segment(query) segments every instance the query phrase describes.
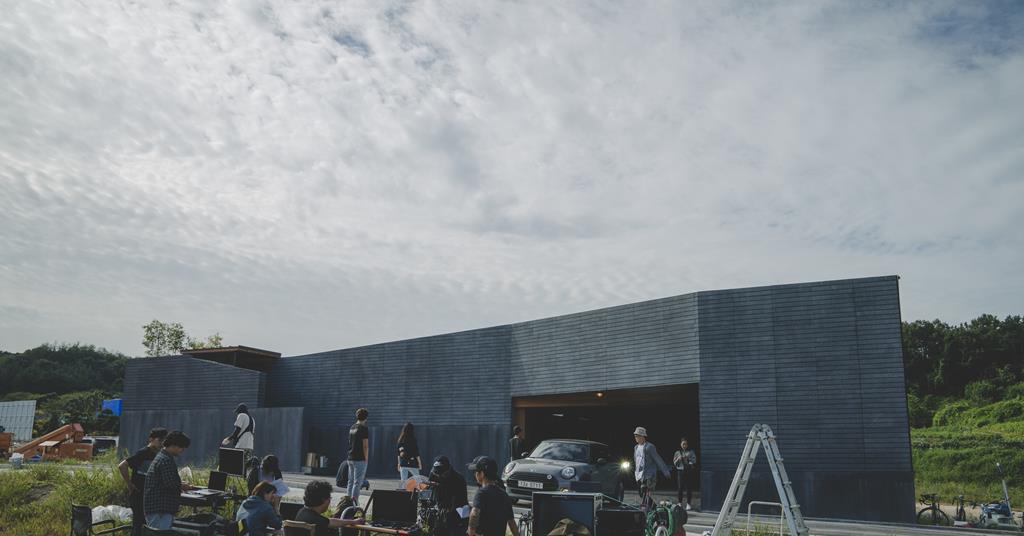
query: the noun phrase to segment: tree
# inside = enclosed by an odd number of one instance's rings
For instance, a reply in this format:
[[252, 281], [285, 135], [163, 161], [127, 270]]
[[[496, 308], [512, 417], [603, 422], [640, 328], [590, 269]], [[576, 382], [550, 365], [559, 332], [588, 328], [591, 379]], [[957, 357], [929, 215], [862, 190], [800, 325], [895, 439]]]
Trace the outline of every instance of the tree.
[[164, 323], [155, 319], [143, 326], [144, 332], [143, 345], [146, 349], [146, 356], [152, 357], [177, 354], [185, 348], [186, 334], [183, 326], [179, 323]]
[[143, 326], [144, 332], [143, 345], [146, 349], [146, 356], [152, 357], [178, 354], [185, 349], [216, 348], [222, 346], [222, 337], [218, 332], [203, 339], [198, 339], [188, 336], [182, 324], [176, 322], [172, 323], [164, 323], [155, 319], [149, 323]]

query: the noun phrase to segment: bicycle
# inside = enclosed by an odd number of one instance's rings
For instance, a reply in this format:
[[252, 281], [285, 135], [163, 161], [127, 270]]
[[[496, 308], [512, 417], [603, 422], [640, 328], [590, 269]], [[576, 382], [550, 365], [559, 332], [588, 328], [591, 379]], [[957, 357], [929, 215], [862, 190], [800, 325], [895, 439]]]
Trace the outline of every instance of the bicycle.
[[954, 521], [967, 523], [967, 517], [966, 512], [964, 507], [965, 503], [965, 498], [963, 494], [953, 497], [956, 505], [956, 510], [954, 518]]
[[952, 521], [948, 515], [939, 508], [938, 494], [923, 494], [920, 498], [922, 503], [930, 505], [922, 509], [917, 514], [917, 523], [923, 525], [948, 526], [952, 526]]
[[530, 536], [532, 528], [532, 510], [529, 510], [522, 514], [521, 514], [518, 525], [520, 536]]

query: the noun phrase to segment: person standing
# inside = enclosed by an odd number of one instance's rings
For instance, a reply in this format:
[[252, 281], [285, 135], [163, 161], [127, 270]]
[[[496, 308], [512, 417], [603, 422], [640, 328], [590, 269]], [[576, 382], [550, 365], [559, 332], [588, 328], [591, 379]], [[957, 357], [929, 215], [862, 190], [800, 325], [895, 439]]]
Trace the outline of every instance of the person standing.
[[486, 456], [478, 456], [468, 467], [474, 474], [476, 480], [480, 487], [473, 500], [473, 505], [469, 519], [468, 536], [506, 536], [506, 526], [511, 532], [512, 536], [519, 536], [518, 527], [515, 522], [511, 501], [503, 489], [497, 484], [498, 478], [498, 467], [496, 461]]
[[515, 461], [522, 458], [523, 454], [526, 450], [524, 435], [524, 431], [522, 427], [516, 424], [513, 429], [513, 437], [509, 439], [510, 457], [511, 461]]
[[175, 458], [181, 455], [190, 445], [190, 439], [182, 431], [169, 432], [162, 443], [163, 447], [156, 455], [151, 464], [145, 478], [143, 503], [146, 523], [151, 528], [162, 530], [170, 530], [175, 516], [180, 506], [180, 493], [194, 488], [190, 485], [181, 482]]
[[403, 427], [398, 440], [398, 469], [401, 481], [404, 482], [409, 478], [420, 475], [422, 468], [422, 463], [414, 430], [414, 425], [408, 421]]
[[349, 434], [348, 469], [348, 480], [347, 491], [349, 496], [358, 504], [359, 493], [366, 474], [369, 457], [369, 434], [366, 422], [368, 418], [368, 410], [364, 408], [359, 408], [356, 413], [357, 422], [350, 427]]
[[236, 417], [232, 434], [222, 440], [222, 446], [242, 449], [247, 451], [247, 460], [254, 448], [254, 435], [255, 425], [254, 420], [249, 413], [246, 404], [238, 404], [235, 410]]
[[678, 503], [683, 504], [684, 491], [686, 500], [686, 510], [691, 510], [692, 492], [692, 480], [694, 476], [697, 459], [694, 449], [689, 448], [688, 439], [683, 437], [680, 443], [680, 449], [675, 452], [673, 456], [673, 465], [677, 472], [677, 485]]
[[441, 455], [435, 460], [428, 478], [434, 493], [435, 502], [439, 509], [439, 529], [436, 536], [465, 536], [467, 529], [467, 524], [464, 518], [458, 513], [458, 509], [468, 505], [467, 486], [465, 478], [453, 468], [448, 457]]
[[127, 486], [129, 493], [129, 502], [132, 512], [132, 536], [142, 536], [145, 523], [145, 517], [143, 501], [143, 495], [146, 475], [152, 462], [162, 447], [162, 443], [168, 432], [166, 428], [157, 427], [150, 431], [147, 445], [119, 463], [118, 469]]
[[635, 478], [637, 482], [642, 503], [646, 506], [653, 506], [653, 500], [650, 496], [656, 488], [658, 470], [667, 478], [671, 476], [670, 469], [658, 453], [656, 447], [647, 440], [647, 430], [643, 427], [637, 427], [634, 432], [634, 438], [637, 444], [634, 448]]

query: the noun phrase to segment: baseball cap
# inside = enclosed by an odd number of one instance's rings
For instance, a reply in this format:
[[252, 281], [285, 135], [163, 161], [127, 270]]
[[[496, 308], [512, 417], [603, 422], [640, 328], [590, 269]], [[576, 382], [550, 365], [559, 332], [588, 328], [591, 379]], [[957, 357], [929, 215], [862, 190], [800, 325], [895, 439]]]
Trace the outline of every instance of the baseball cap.
[[480, 471], [484, 472], [486, 477], [492, 479], [496, 479], [498, 476], [498, 466], [495, 460], [486, 456], [477, 456], [467, 467], [469, 471], [474, 472]]

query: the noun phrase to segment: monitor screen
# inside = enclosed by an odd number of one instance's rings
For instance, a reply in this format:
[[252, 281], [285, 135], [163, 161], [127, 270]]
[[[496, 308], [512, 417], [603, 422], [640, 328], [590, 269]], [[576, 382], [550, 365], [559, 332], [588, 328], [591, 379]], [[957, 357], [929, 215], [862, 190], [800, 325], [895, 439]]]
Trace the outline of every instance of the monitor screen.
[[241, 476], [245, 477], [245, 453], [243, 449], [225, 448], [219, 448], [219, 470], [230, 475]]
[[210, 474], [207, 488], [220, 491], [226, 491], [227, 473], [220, 471], [211, 471]]
[[595, 528], [596, 512], [600, 495], [580, 493], [534, 493], [532, 504], [534, 534], [547, 534], [553, 530], [560, 520], [568, 518], [587, 527], [593, 535]]
[[279, 509], [282, 519], [289, 520], [295, 520], [298, 513], [302, 508], [303, 504], [284, 502], [280, 502]]
[[371, 497], [372, 505], [372, 516], [375, 521], [384, 521], [406, 523], [412, 524], [416, 522], [417, 514], [417, 500], [414, 493], [402, 490], [374, 490]]

